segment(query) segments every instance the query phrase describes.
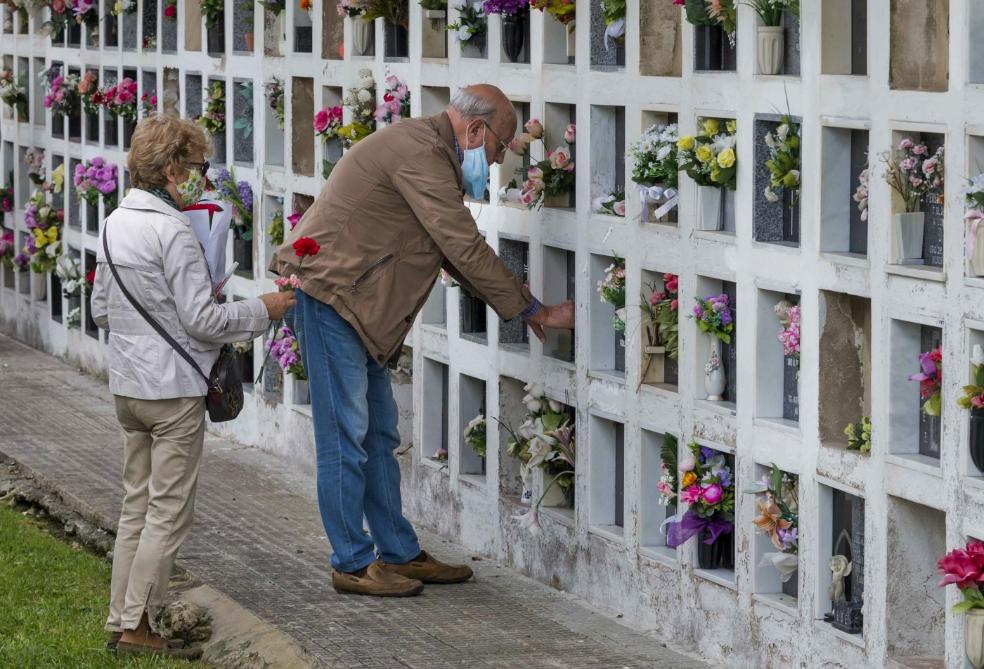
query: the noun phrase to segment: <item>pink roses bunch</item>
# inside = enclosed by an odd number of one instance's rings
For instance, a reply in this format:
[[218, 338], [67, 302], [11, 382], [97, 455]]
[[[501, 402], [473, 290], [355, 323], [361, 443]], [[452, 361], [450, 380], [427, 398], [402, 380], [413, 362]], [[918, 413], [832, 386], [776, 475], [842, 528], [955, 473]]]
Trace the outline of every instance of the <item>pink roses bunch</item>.
[[780, 317], [780, 323], [782, 327], [777, 336], [778, 341], [783, 344], [784, 355], [789, 356], [799, 356], [800, 350], [800, 307], [797, 305], [791, 305], [785, 311], [785, 315]]
[[[546, 153], [545, 159], [531, 164], [524, 175], [520, 169], [517, 176], [525, 176], [521, 189], [519, 187], [507, 189], [507, 198], [514, 199], [531, 209], [541, 207], [545, 196], [565, 195], [573, 188], [575, 165], [570, 147], [576, 142], [576, 126], [572, 123], [565, 128], [564, 141], [568, 146], [560, 146]], [[543, 141], [544, 129], [539, 119], [532, 118], [524, 126], [525, 132], [518, 138], [510, 142], [509, 149], [519, 155], [525, 154], [532, 142], [538, 140]]]
[[941, 145], [934, 153], [922, 142], [918, 143], [907, 137], [900, 141], [895, 152], [883, 154], [882, 159], [887, 165], [885, 180], [890, 186], [905, 201], [905, 211], [910, 213], [920, 211], [920, 202], [925, 198], [938, 198], [942, 196], [944, 188], [944, 149]]
[[80, 200], [84, 200], [92, 206], [96, 206], [101, 194], [108, 207], [112, 205], [118, 186], [116, 164], [108, 163], [101, 157], [96, 156], [89, 161], [76, 165], [73, 176], [73, 182], [77, 190]]
[[386, 77], [387, 90], [383, 96], [383, 103], [377, 106], [374, 117], [377, 122], [384, 122], [391, 125], [397, 123], [403, 117], [410, 117], [410, 95], [408, 87], [397, 76], [391, 75]]
[[78, 100], [78, 93], [79, 77], [75, 74], [62, 75], [59, 68], [50, 68], [44, 72], [44, 80], [45, 92], [43, 100], [44, 107], [50, 109], [54, 115], [70, 115], [74, 113], [76, 104]]
[[342, 127], [343, 109], [340, 105], [322, 109], [314, 116], [313, 127], [316, 135], [321, 138], [322, 142], [326, 142], [336, 136], [338, 131]]
[[137, 96], [138, 90], [137, 83], [129, 77], [124, 77], [121, 81], [108, 87], [103, 92], [106, 110], [115, 116], [122, 117], [127, 120], [134, 121], [137, 117]]
[[955, 613], [963, 613], [974, 608], [984, 608], [984, 595], [981, 591], [980, 585], [984, 580], [984, 542], [972, 540], [963, 548], [956, 548], [939, 559], [937, 566], [943, 578], [939, 583], [940, 588], [951, 584], [956, 585], [961, 591], [965, 600], [952, 607]]

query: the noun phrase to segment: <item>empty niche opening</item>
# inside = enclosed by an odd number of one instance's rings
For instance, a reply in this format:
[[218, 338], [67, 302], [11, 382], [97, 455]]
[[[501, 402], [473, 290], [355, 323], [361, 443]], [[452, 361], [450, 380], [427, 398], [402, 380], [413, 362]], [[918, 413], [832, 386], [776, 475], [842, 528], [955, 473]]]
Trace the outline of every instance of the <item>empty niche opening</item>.
[[625, 66], [625, 39], [626, 29], [624, 16], [619, 20], [612, 21], [610, 25], [606, 21], [606, 16], [601, 2], [591, 3], [590, 18], [590, 61], [591, 69], [603, 71], [614, 71]]
[[822, 61], [822, 73], [837, 75], [867, 75], [867, 0], [824, 0], [821, 4], [821, 15], [822, 33], [821, 39]]
[[[755, 139], [753, 207], [754, 233], [756, 241], [798, 246], [800, 239], [800, 193], [798, 183], [795, 188], [779, 187], [772, 187], [772, 175], [766, 163], [770, 160], [771, 150], [767, 143], [782, 142], [781, 133], [783, 126], [788, 130], [787, 142], [790, 136], [800, 137], [800, 119], [794, 117], [791, 124], [784, 124], [781, 116], [769, 115], [757, 115], [755, 122]], [[801, 154], [797, 150], [796, 158]]]
[[869, 165], [868, 160], [869, 134], [867, 130], [831, 127], [823, 127], [822, 132], [821, 251], [863, 257], [867, 255], [868, 222], [867, 217], [867, 197]]
[[449, 390], [449, 373], [447, 365], [429, 358], [424, 358], [423, 389], [422, 443], [419, 456], [425, 461], [429, 461], [437, 464], [446, 470], [448, 460], [449, 432], [448, 428], [449, 416], [448, 402]]
[[773, 467], [755, 464], [755, 482], [768, 482], [769, 489], [778, 493], [775, 499], [763, 492], [755, 495], [754, 502], [761, 516], [762, 506], [773, 502], [782, 515], [781, 519], [786, 527], [777, 527], [769, 531], [755, 531], [753, 537], [753, 568], [754, 592], [796, 609], [799, 588], [798, 535], [798, 525], [788, 525], [793, 522], [789, 516], [799, 517], [799, 476], [780, 470], [778, 489], [773, 481]]
[[[547, 102], [545, 106], [545, 112], [543, 121], [544, 129], [542, 145], [542, 159], [545, 159], [547, 154], [561, 148], [569, 150], [572, 162], [576, 154], [575, 144], [567, 141], [570, 137], [569, 132], [570, 127], [576, 123], [576, 108], [575, 104], [555, 103]], [[576, 201], [576, 180], [572, 178], [571, 183], [567, 191], [551, 195], [545, 195], [543, 203], [546, 207], [566, 209], [574, 209]], [[534, 156], [531, 160], [540, 160]]]
[[666, 546], [666, 535], [662, 528], [665, 521], [677, 514], [678, 472], [678, 440], [676, 435], [643, 429], [641, 433], [641, 476], [639, 517], [640, 529], [640, 548], [644, 550], [675, 555], [675, 549]]
[[942, 665], [945, 651], [945, 589], [937, 586], [939, 575], [936, 569], [936, 561], [947, 552], [946, 535], [946, 516], [944, 512], [895, 497], [888, 496], [888, 555], [893, 556], [888, 562], [888, 584], [886, 614], [887, 642], [887, 655], [897, 660], [918, 657], [923, 662], [932, 657]]
[[[625, 198], [638, 197], [640, 202], [640, 221], [646, 223], [678, 224], [679, 198], [676, 194], [678, 186], [678, 172], [674, 171], [657, 179], [652, 178], [652, 174], [645, 174], [643, 167], [633, 157], [632, 164], [634, 187], [626, 187]], [[654, 133], [660, 129], [666, 130], [671, 126], [676, 126], [678, 122], [678, 114], [669, 112], [644, 110], [641, 116], [641, 129], [644, 136], [652, 129]], [[643, 154], [658, 158], [659, 147], [652, 152]], [[634, 155], [635, 148], [630, 146], [629, 151]], [[671, 151], [676, 151], [675, 144], [669, 147]]]
[[590, 145], [592, 210], [596, 213], [617, 215], [617, 202], [622, 201], [624, 207], [625, 189], [625, 108], [591, 105]]
[[334, 60], [343, 59], [345, 55], [344, 38], [344, 16], [340, 16], [335, 7], [330, 3], [322, 3], [321, 54], [323, 59]]
[[264, 97], [266, 109], [263, 115], [265, 140], [264, 149], [264, 158], [267, 165], [280, 167], [284, 166], [285, 142], [285, 93], [283, 80], [272, 76], [264, 85]]
[[592, 254], [591, 259], [591, 278], [590, 285], [598, 287], [599, 296], [592, 298], [590, 309], [591, 370], [613, 374], [624, 380], [625, 374], [626, 307], [625, 282], [625, 261], [616, 257]]
[[313, 127], [314, 107], [313, 78], [291, 78], [292, 87], [291, 102], [291, 146], [292, 168], [295, 173], [307, 176], [314, 176], [314, 151], [315, 143]]
[[[513, 189], [518, 189], [527, 178], [527, 172], [530, 165], [530, 151], [525, 151], [521, 154], [510, 150], [505, 153], [503, 164], [492, 167], [496, 180], [499, 204], [523, 209], [527, 208], [514, 198], [508, 197], [506, 191]], [[517, 133], [525, 133], [525, 126], [530, 120], [530, 106], [528, 102], [512, 101], [512, 105], [517, 121]]]
[[949, 0], [890, 0], [890, 88], [899, 90], [946, 91], [948, 87], [949, 45]]
[[486, 386], [485, 381], [463, 374], [459, 378], [459, 449], [460, 455], [459, 474], [467, 476], [484, 477], [486, 473], [486, 444], [484, 423], [479, 426], [479, 418], [484, 420], [486, 416]]
[[234, 96], [232, 103], [234, 116], [233, 129], [234, 162], [241, 164], [252, 164], [254, 155], [254, 141], [253, 137], [254, 121], [254, 88], [252, 80], [234, 80], [233, 86]]
[[640, 324], [641, 358], [640, 385], [657, 387], [676, 392], [678, 387], [679, 320], [678, 279], [675, 274], [643, 270], [642, 275], [642, 292], [640, 296], [641, 320]]
[[161, 50], [165, 53], [176, 53], [178, 45], [177, 3], [176, 0], [163, 0], [161, 3], [161, 16], [160, 20], [161, 28]]
[[294, 53], [312, 53], [313, 49], [313, 22], [310, 14], [310, 10], [303, 9], [298, 5], [293, 13], [294, 27]]
[[799, 421], [800, 313], [799, 295], [766, 290], [758, 290], [758, 316], [756, 395], [758, 417], [797, 426]]
[[693, 25], [694, 35], [694, 65], [695, 71], [735, 71], [737, 67], [736, 33], [728, 34], [719, 24], [709, 24], [705, 25]]
[[859, 425], [871, 415], [871, 308], [869, 299], [846, 294], [821, 290], [820, 295], [819, 407], [819, 437], [824, 446], [845, 447], [849, 444], [845, 429], [850, 425]]
[[639, 20], [640, 44], [640, 74], [647, 76], [682, 76], [682, 14], [676, 5], [655, 0], [641, 0]]
[[143, 51], [153, 52], [157, 50], [158, 28], [158, 11], [157, 0], [143, 0], [142, 31], [142, 47]]
[[[323, 143], [322, 160], [322, 166], [321, 173], [323, 178], [327, 179], [334, 167], [342, 157], [343, 151], [342, 141], [337, 137], [332, 137]], [[342, 87], [322, 87], [322, 108], [327, 109], [341, 107], [343, 96]]]
[[[944, 202], [945, 190], [943, 182], [939, 179], [939, 186], [927, 188], [922, 192], [914, 194], [908, 203], [896, 190], [892, 188], [891, 263], [901, 265], [917, 265], [942, 272], [944, 231]], [[914, 159], [921, 177], [930, 159], [943, 161], [945, 139], [943, 134], [894, 131], [893, 136], [893, 149], [890, 160], [900, 165], [907, 159]], [[922, 156], [910, 156], [923, 145], [926, 150]], [[914, 148], [910, 150], [903, 149], [910, 141]]]
[[[521, 283], [527, 285], [529, 281], [529, 242], [520, 240], [515, 240], [500, 236], [498, 254], [503, 263], [511, 270]], [[499, 343], [502, 348], [524, 352], [529, 352], [529, 338], [528, 329], [525, 322], [522, 318], [518, 317], [506, 322], [500, 318], [499, 329]]]
[[[447, 58], [449, 36], [447, 31], [449, 2], [425, 1], [422, 5], [422, 18], [420, 25], [422, 40], [422, 57], [442, 59]], [[473, 35], [465, 44], [477, 39], [479, 35]], [[484, 18], [479, 7], [477, 11], [479, 16]], [[480, 37], [484, 39], [484, 34]]]
[[545, 64], [570, 65], [575, 65], [575, 47], [576, 39], [575, 22], [572, 15], [567, 23], [563, 23], [548, 12], [543, 11], [543, 59]]
[[[84, 331], [86, 335], [94, 339], [99, 339], [99, 330], [92, 317], [91, 296], [91, 291], [86, 291], [85, 306]], [[86, 250], [84, 255], [83, 270], [86, 275], [95, 270], [97, 266], [97, 257], [95, 251]]]
[[816, 570], [819, 575], [815, 614], [837, 629], [848, 634], [862, 634], [863, 624], [865, 541], [865, 504], [862, 498], [836, 488], [820, 485], [819, 496], [820, 516]]
[[[735, 283], [713, 278], [697, 276], [697, 297], [702, 300], [727, 296], [727, 308], [733, 327], [727, 343], [714, 335], [701, 333], [698, 329], [696, 341], [697, 351], [695, 371], [695, 379], [698, 397], [702, 396], [734, 412], [736, 403], [737, 377], [737, 291]], [[724, 377], [723, 389], [720, 394], [716, 394], [719, 382], [718, 370]]]
[[591, 416], [590, 440], [590, 514], [592, 526], [620, 537], [624, 537], [624, 479], [625, 463], [624, 424], [595, 416]]
[[[575, 299], [575, 267], [576, 259], [575, 252], [551, 246], [543, 246], [543, 302], [547, 304], [555, 304]], [[574, 331], [563, 329], [547, 329], [545, 332], [546, 338], [543, 344], [544, 354], [555, 359], [570, 363], [574, 362], [575, 350]]]
[[[254, 49], [254, 28], [256, 3], [250, 2], [236, 2], [233, 6], [233, 33], [232, 48], [234, 52], [251, 54]], [[295, 13], [306, 14], [303, 10], [298, 8]]]
[[[63, 323], [63, 307], [62, 284], [57, 272], [50, 272], [50, 292], [49, 307], [50, 317], [54, 322]], [[69, 254], [70, 250], [63, 253]]]
[[511, 16], [497, 15], [500, 22], [501, 48], [500, 63], [509, 63], [528, 64], [530, 60], [530, 11], [525, 8]]
[[[929, 401], [934, 390], [939, 391], [937, 371], [943, 363], [936, 359], [937, 350], [942, 346], [942, 328], [892, 319], [890, 334], [890, 399], [889, 442], [891, 453], [920, 460], [939, 467], [941, 443], [941, 411], [946, 411], [939, 398]], [[928, 377], [924, 382], [917, 379], [910, 380], [910, 376], [922, 374]]]

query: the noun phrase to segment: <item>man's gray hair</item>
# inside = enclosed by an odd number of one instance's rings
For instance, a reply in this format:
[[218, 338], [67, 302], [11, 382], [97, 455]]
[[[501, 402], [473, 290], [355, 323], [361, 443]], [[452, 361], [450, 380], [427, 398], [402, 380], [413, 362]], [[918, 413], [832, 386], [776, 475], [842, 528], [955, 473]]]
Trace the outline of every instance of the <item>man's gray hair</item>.
[[488, 97], [472, 92], [467, 88], [462, 88], [456, 93], [449, 106], [454, 109], [465, 118], [474, 119], [481, 119], [487, 122], [492, 122], [494, 119], [498, 110], [498, 106], [495, 101], [488, 99]]

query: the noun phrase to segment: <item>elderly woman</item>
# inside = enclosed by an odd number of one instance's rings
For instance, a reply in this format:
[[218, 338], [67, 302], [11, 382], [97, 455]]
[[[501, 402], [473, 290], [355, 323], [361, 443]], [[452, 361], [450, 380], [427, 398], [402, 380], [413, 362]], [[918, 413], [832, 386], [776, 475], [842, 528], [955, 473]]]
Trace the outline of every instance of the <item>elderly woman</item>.
[[[125, 297], [107, 264], [100, 238], [97, 272], [91, 299], [91, 314], [98, 327], [109, 330], [109, 383], [124, 436], [124, 499], [114, 551], [108, 630], [113, 632], [110, 644], [121, 654], [156, 654], [194, 658], [195, 649], [173, 648], [156, 633], [156, 618], [164, 600], [176, 553], [190, 530], [205, 427], [206, 382], [195, 369], [158, 334]], [[214, 365], [222, 344], [257, 338], [295, 302], [293, 292], [273, 293], [225, 304], [216, 302], [205, 256], [181, 208], [197, 202], [203, 194], [211, 142], [194, 122], [160, 114], [141, 121], [134, 134], [127, 162], [133, 187], [102, 227], [120, 282], [206, 372]]]

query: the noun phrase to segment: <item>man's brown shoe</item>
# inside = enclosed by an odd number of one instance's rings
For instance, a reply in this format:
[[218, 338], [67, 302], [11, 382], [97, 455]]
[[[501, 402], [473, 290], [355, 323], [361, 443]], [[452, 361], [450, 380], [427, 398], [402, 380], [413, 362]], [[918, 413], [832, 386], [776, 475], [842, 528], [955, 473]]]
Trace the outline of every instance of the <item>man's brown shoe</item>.
[[407, 597], [417, 595], [423, 590], [424, 584], [419, 580], [415, 580], [385, 569], [381, 560], [368, 565], [365, 575], [360, 576], [335, 570], [332, 575], [333, 588], [339, 593], [345, 593], [385, 597]]
[[462, 565], [447, 565], [437, 560], [424, 551], [413, 560], [404, 564], [398, 564], [382, 563], [385, 570], [411, 579], [415, 579], [430, 584], [446, 584], [459, 583], [469, 580], [474, 574], [470, 567]]

